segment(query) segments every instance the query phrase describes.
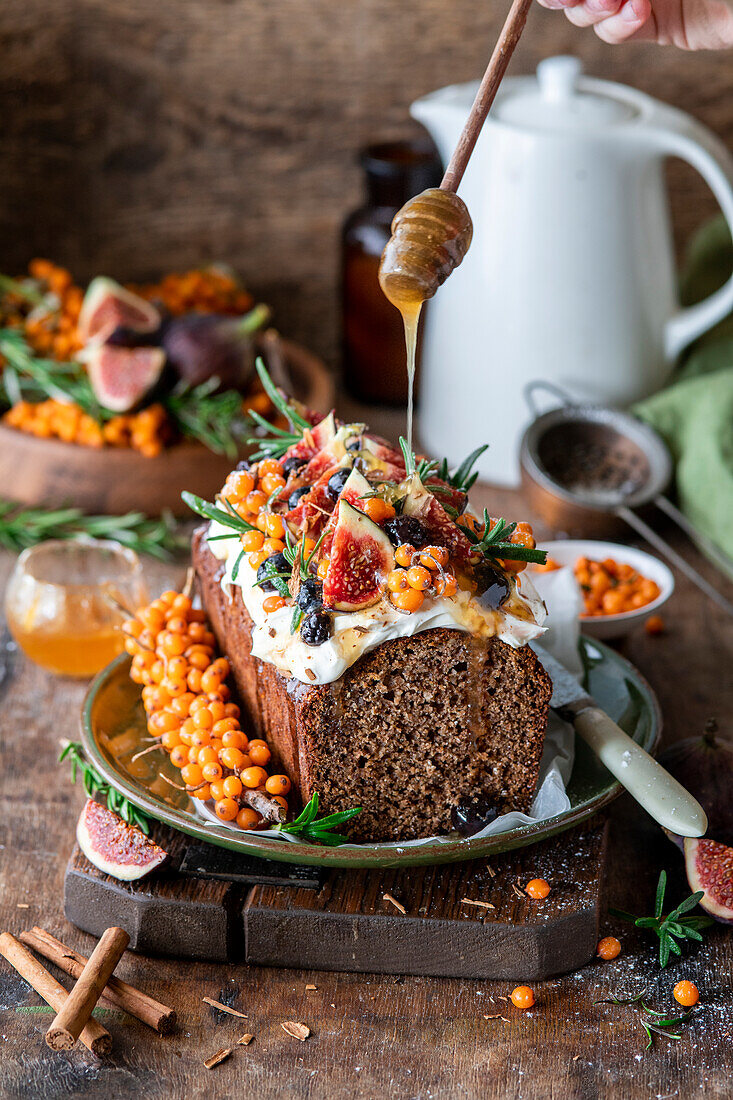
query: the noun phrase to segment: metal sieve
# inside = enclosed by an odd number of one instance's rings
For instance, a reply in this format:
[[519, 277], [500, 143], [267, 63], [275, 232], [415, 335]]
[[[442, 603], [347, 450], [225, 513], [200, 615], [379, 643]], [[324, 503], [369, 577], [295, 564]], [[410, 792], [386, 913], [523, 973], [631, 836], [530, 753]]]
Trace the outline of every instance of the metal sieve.
[[[733, 604], [671, 547], [637, 514], [637, 510], [653, 504], [667, 515], [724, 570], [733, 570], [733, 563], [724, 560], [719, 549], [694, 528], [664, 493], [672, 479], [672, 461], [665, 443], [652, 428], [625, 412], [596, 405], [575, 403], [562, 389], [550, 383], [536, 380], [526, 387], [525, 396], [534, 419], [523, 435], [520, 453], [523, 486], [534, 509], [553, 529], [594, 538], [617, 534], [626, 523], [727, 613], [733, 616]], [[537, 392], [543, 390], [562, 402], [556, 407], [542, 413], [537, 406]]]

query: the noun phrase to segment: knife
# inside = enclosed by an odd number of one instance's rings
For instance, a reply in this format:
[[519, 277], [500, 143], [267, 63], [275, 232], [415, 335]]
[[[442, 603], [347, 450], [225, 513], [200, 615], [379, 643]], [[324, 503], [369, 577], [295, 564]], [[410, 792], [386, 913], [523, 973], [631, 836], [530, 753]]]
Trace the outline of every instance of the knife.
[[551, 679], [553, 688], [549, 706], [564, 720], [571, 724], [607, 768], [645, 810], [664, 828], [681, 836], [700, 837], [707, 831], [707, 818], [702, 806], [653, 758], [625, 733], [584, 690], [569, 671], [540, 645], [532, 641], [531, 646]]

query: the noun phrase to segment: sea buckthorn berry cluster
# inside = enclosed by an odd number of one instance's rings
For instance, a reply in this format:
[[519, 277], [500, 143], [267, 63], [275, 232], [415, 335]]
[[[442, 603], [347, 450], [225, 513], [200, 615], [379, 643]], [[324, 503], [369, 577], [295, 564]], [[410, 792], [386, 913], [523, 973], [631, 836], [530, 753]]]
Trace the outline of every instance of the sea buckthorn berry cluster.
[[380, 524], [395, 517], [396, 511], [393, 505], [379, 496], [375, 496], [364, 499], [360, 502], [360, 506], [364, 513], [375, 523]]
[[260, 828], [264, 822], [261, 814], [245, 803], [244, 790], [259, 791], [286, 810], [291, 784], [287, 775], [268, 775], [266, 768], [272, 756], [264, 739], [249, 739], [240, 726], [240, 708], [232, 702], [226, 681], [230, 671], [228, 659], [216, 656], [216, 641], [203, 612], [194, 608], [188, 596], [169, 590], [124, 623], [125, 648], [132, 657], [131, 679], [141, 685], [149, 732], [169, 755], [191, 797], [204, 801], [213, 800], [216, 815], [224, 822], [235, 822], [244, 829]]
[[157, 283], [128, 287], [135, 293], [157, 304], [161, 302], [167, 313], [177, 316], [191, 312], [240, 315], [249, 311], [253, 305], [252, 296], [241, 286], [233, 275], [225, 270], [214, 267], [169, 274]]
[[584, 616], [593, 617], [616, 614], [638, 609], [654, 601], [661, 593], [655, 581], [641, 576], [630, 564], [617, 562], [609, 558], [602, 561], [595, 561], [582, 556], [575, 564], [575, 575], [582, 592], [584, 603]]
[[[281, 461], [273, 458], [266, 458], [261, 462], [246, 469], [237, 469], [229, 475], [220, 494], [253, 529], [242, 536], [242, 547], [247, 552], [249, 564], [255, 570], [273, 554], [282, 552], [285, 548], [286, 527], [283, 517], [271, 510], [271, 505], [277, 501], [286, 484]], [[276, 605], [271, 598], [266, 611], [276, 610], [284, 601]], [[313, 549], [315, 542], [307, 540], [305, 546], [306, 553]]]
[[418, 611], [422, 606], [426, 597], [453, 597], [457, 590], [457, 582], [454, 575], [445, 571], [450, 556], [447, 548], [440, 546], [427, 546], [418, 551], [413, 545], [406, 543], [397, 547], [395, 551], [395, 560], [398, 566], [388, 574], [386, 583], [392, 605], [401, 611], [412, 613]]

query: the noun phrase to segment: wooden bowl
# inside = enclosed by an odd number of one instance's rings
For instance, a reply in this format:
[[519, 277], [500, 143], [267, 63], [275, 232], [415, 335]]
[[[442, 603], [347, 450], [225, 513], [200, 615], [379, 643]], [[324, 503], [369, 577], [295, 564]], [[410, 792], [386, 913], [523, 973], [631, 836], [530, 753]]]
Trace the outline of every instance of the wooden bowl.
[[[52, 439], [43, 439], [0, 424], [0, 496], [27, 505], [54, 508], [69, 505], [78, 507], [87, 513], [123, 514], [129, 511], [140, 511], [152, 517], [167, 509], [176, 515], [191, 515], [181, 500], [181, 491], [186, 489], [209, 500], [220, 489], [233, 464], [230, 458], [212, 453], [200, 443], [185, 441], [168, 448], [157, 457], [150, 458], [128, 448], [95, 449]], [[318, 358], [298, 345], [283, 340], [283, 352], [294, 383], [294, 395], [314, 410], [325, 413], [333, 406], [334, 386], [331, 376]]]

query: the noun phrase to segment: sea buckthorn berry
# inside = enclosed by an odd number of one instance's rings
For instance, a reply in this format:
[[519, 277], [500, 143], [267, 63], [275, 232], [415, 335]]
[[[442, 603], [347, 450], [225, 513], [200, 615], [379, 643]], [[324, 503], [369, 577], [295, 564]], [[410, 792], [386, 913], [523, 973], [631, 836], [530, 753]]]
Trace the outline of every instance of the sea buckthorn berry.
[[254, 520], [257, 529], [266, 536], [267, 530], [267, 514], [263, 511], [261, 511]]
[[265, 782], [265, 788], [267, 792], [272, 795], [284, 795], [288, 794], [291, 788], [291, 783], [289, 779], [286, 775], [270, 775]]
[[[253, 763], [261, 768], [267, 765], [271, 758], [271, 752], [266, 742], [261, 739], [254, 739], [249, 742], [248, 749], [248, 753]], [[265, 782], [266, 777], [261, 781]]]
[[281, 806], [286, 812], [289, 808], [287, 799], [283, 796], [279, 795], [272, 796], [272, 801]]
[[264, 543], [262, 549], [270, 556], [277, 553], [282, 553], [285, 547], [284, 541], [280, 539], [267, 538]]
[[[215, 722], [212, 732], [215, 737], [223, 737], [225, 733], [232, 731], [239, 731], [239, 723], [238, 719], [231, 717], [223, 717]], [[236, 742], [231, 742], [237, 748]]]
[[222, 747], [219, 753], [219, 760], [225, 767], [233, 771], [239, 771], [245, 766], [246, 760], [245, 754], [238, 748], [232, 747]]
[[198, 748], [199, 749], [196, 761], [203, 769], [204, 765], [210, 763], [218, 763], [218, 753], [216, 749], [210, 745], [209, 745]]
[[262, 460], [258, 465], [257, 469], [258, 477], [262, 478], [269, 475], [274, 475], [281, 476], [282, 472], [282, 467], [280, 461], [275, 458], [270, 457]]
[[234, 471], [228, 476], [224, 487], [223, 494], [225, 498], [230, 498], [234, 501], [238, 501], [247, 497], [247, 495], [253, 491], [255, 483], [254, 477], [247, 471]]
[[196, 728], [202, 730], [211, 730], [213, 726], [213, 720], [209, 706], [202, 706], [197, 708], [193, 716], [193, 723]]
[[318, 562], [317, 569], [317, 575], [319, 580], [324, 580], [327, 574], [329, 565], [329, 561], [324, 558]]
[[196, 621], [198, 622], [192, 622], [189, 627], [189, 636], [191, 639], [192, 643], [200, 643], [206, 632], [206, 627], [204, 623]]
[[188, 748], [183, 742], [173, 748], [170, 755], [170, 759], [174, 766], [181, 769], [188, 764]]
[[165, 657], [173, 657], [182, 655], [188, 646], [188, 641], [182, 634], [178, 634], [171, 632], [166, 632], [161, 635], [160, 643], [157, 648]]
[[267, 475], [261, 480], [260, 485], [261, 489], [267, 494], [268, 499], [285, 487], [286, 482], [283, 477], [276, 475]]
[[548, 882], [543, 879], [532, 879], [525, 885], [525, 892], [532, 898], [536, 900], [540, 900], [545, 898], [549, 895], [551, 888]]
[[185, 677], [189, 670], [188, 662], [183, 656], [171, 658], [168, 662], [166, 670], [168, 676], [176, 678]]
[[419, 591], [425, 591], [432, 585], [432, 577], [430, 571], [422, 566], [418, 565], [407, 569], [407, 579], [410, 587]]
[[266, 531], [269, 538], [281, 540], [285, 538], [285, 525], [281, 516], [276, 514], [266, 514]]
[[201, 670], [193, 668], [189, 672], [186, 679], [187, 685], [190, 691], [196, 694], [201, 691], [201, 680], [202, 674]]
[[227, 796], [224, 787], [224, 780], [216, 780], [210, 784], [210, 795], [213, 800], [218, 801]]
[[265, 493], [258, 490], [256, 490], [248, 494], [244, 502], [248, 511], [252, 514], [256, 514], [260, 512], [266, 503], [267, 497]]
[[201, 685], [203, 692], [207, 694], [217, 692], [220, 687], [223, 678], [209, 667], [202, 675]]
[[391, 571], [387, 578], [387, 587], [392, 592], [397, 592], [404, 591], [410, 587], [408, 581], [406, 569], [397, 569]]
[[191, 743], [188, 750], [189, 756], [189, 763], [193, 765], [198, 765], [198, 756], [201, 750], [201, 746], [195, 745], [193, 743], [193, 739], [191, 739]]
[[647, 620], [645, 624], [645, 630], [648, 635], [655, 636], [664, 633], [665, 629], [665, 622], [661, 615], [651, 615]]
[[182, 717], [187, 717], [197, 696], [193, 693], [188, 691], [174, 698], [171, 697], [170, 708], [173, 713]]
[[201, 767], [197, 764], [190, 763], [182, 769], [181, 774], [183, 779], [186, 784], [193, 787], [202, 782], [203, 777]]
[[202, 765], [202, 774], [205, 781], [210, 782], [221, 779], [223, 775], [223, 771], [221, 765], [216, 761], [212, 761]]
[[268, 778], [266, 772], [263, 767], [254, 766], [244, 769], [240, 776], [244, 785], [251, 789], [255, 789], [264, 784]]
[[248, 531], [242, 536], [241, 542], [243, 549], [247, 552], [256, 552], [262, 549], [265, 538], [264, 533], [258, 530]]
[[516, 987], [510, 994], [510, 999], [514, 1006], [520, 1009], [525, 1010], [531, 1008], [535, 1003], [535, 997], [533, 991], [530, 987], [525, 985]]
[[602, 937], [597, 946], [597, 955], [607, 961], [614, 959], [621, 953], [621, 942], [615, 937], [612, 936]]
[[161, 745], [169, 752], [176, 747], [183, 744], [180, 737], [178, 730], [171, 730], [163, 733], [161, 737]]
[[243, 807], [238, 813], [236, 819], [237, 825], [241, 828], [247, 830], [256, 829], [262, 821], [261, 815], [256, 811], [249, 807]]
[[239, 719], [240, 717], [240, 710], [239, 706], [233, 703], [225, 703], [225, 718], [233, 717]]
[[248, 737], [239, 729], [232, 729], [224, 731], [221, 735], [222, 748], [232, 748], [244, 752], [248, 746]]
[[447, 548], [440, 546], [434, 546], [430, 545], [425, 547], [421, 553], [420, 562], [424, 567], [434, 571], [437, 569], [437, 564], [444, 567], [448, 564], [449, 554]]
[[379, 497], [370, 497], [361, 502], [364, 513], [375, 523], [380, 523], [388, 519], [393, 518], [396, 513], [394, 508], [391, 504]]
[[457, 591], [457, 582], [455, 576], [451, 574], [445, 574], [443, 578], [439, 576], [435, 578], [434, 583], [438, 596], [444, 596], [449, 598], [455, 595]]
[[673, 991], [673, 996], [676, 1001], [684, 1007], [692, 1007], [699, 1002], [699, 992], [695, 984], [688, 980], [682, 980], [675, 985]]
[[269, 556], [264, 550], [248, 554], [248, 562], [253, 569], [257, 570]]
[[420, 591], [409, 587], [405, 592], [391, 593], [390, 598], [392, 603], [400, 610], [412, 613], [417, 611], [421, 608], [424, 601], [424, 594]]
[[169, 678], [167, 678], [162, 681], [162, 686], [168, 693], [172, 699], [182, 695], [187, 694], [188, 686], [185, 679], [176, 680]]
[[222, 821], [232, 821], [236, 819], [239, 809], [237, 802], [231, 798], [226, 797], [215, 803], [215, 813]]
[[204, 784], [197, 789], [188, 793], [195, 799], [203, 801], [208, 801], [211, 797], [210, 784]]
[[277, 611], [286, 604], [286, 600], [282, 597], [278, 595], [269, 595], [263, 601], [263, 609], [267, 614]]
[[223, 779], [223, 788], [225, 795], [229, 797], [238, 798], [241, 794], [243, 789], [243, 785], [240, 779], [236, 776], [231, 775]]

